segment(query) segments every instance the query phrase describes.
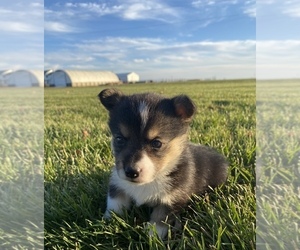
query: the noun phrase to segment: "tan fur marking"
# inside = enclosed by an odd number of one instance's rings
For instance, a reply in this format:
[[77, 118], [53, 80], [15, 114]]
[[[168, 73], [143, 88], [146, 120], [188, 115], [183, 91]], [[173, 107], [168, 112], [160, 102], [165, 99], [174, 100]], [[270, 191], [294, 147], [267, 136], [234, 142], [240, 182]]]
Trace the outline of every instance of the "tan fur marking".
[[181, 136], [176, 138], [171, 141], [170, 141], [168, 146], [169, 148], [162, 159], [152, 159], [157, 169], [157, 172], [164, 171], [162, 172], [167, 171], [173, 168], [174, 166], [178, 161], [184, 148], [183, 143], [184, 145], [187, 141], [187, 135], [185, 134]]
[[147, 134], [147, 138], [150, 140], [152, 140], [156, 138], [158, 136], [160, 131], [158, 130], [160, 129], [158, 129], [154, 127], [152, 129], [151, 127]]
[[129, 137], [129, 134], [130, 136], [129, 130], [125, 125], [121, 124], [120, 125], [120, 130], [123, 136], [127, 138]]

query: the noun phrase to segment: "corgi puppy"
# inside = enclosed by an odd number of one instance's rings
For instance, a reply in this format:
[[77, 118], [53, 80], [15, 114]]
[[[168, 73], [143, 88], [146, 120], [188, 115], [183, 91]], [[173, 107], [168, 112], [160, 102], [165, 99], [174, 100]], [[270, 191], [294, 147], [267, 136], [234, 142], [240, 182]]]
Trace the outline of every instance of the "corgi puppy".
[[151, 93], [126, 95], [114, 89], [104, 89], [98, 96], [101, 102], [109, 112], [109, 127], [112, 134], [112, 149], [115, 159], [115, 165], [112, 170], [107, 197], [107, 207], [104, 217], [109, 219], [111, 211], [121, 215], [123, 209], [129, 209], [133, 201], [137, 206], [145, 204], [153, 208], [150, 221], [159, 237], [164, 238], [168, 231], [168, 224], [175, 224], [175, 216], [189, 201], [192, 194], [201, 194], [210, 187], [215, 187], [225, 182], [227, 175], [228, 165], [223, 156], [208, 147], [193, 144], [188, 141], [188, 135], [189, 125], [195, 112], [195, 106], [190, 98], [184, 94], [170, 98], [165, 98], [159, 95]]

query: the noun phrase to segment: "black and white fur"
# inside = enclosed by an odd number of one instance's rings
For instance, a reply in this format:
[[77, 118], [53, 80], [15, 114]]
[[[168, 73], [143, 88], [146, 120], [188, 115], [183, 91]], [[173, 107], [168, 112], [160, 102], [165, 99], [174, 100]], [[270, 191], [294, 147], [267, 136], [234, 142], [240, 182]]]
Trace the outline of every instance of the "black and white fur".
[[100, 101], [109, 112], [109, 125], [112, 135], [112, 148], [115, 159], [115, 165], [111, 174], [107, 199], [107, 208], [104, 216], [109, 219], [111, 210], [120, 215], [123, 209], [129, 209], [133, 201], [137, 205], [146, 204], [153, 208], [150, 220], [151, 224], [155, 225], [158, 235], [162, 238], [167, 234], [168, 228], [166, 223], [174, 223], [175, 214], [187, 204], [192, 194], [201, 194], [209, 187], [215, 187], [225, 182], [227, 175], [228, 166], [223, 156], [208, 147], [193, 144], [188, 141], [188, 134], [189, 124], [195, 112], [195, 106], [189, 97], [182, 95], [171, 98], [165, 98], [158, 95], [149, 93], [143, 94], [126, 95], [114, 89], [104, 89], [99, 95]]

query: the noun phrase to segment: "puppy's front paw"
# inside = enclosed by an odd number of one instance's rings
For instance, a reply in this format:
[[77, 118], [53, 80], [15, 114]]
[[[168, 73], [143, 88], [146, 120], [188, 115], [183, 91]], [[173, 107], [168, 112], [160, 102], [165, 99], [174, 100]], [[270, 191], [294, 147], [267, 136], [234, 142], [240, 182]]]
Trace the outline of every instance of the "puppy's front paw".
[[161, 222], [160, 223], [152, 222], [148, 222], [146, 225], [146, 227], [149, 231], [149, 235], [152, 236], [154, 236], [156, 234], [160, 239], [164, 239], [167, 235], [169, 226]]
[[106, 210], [103, 216], [103, 219], [107, 219], [105, 220], [111, 219], [111, 211], [110, 210]]

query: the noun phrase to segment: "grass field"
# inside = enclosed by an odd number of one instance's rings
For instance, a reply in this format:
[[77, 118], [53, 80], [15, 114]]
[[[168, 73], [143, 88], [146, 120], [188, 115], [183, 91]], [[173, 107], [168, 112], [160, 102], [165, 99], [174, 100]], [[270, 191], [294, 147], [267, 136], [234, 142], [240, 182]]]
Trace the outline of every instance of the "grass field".
[[49, 249], [255, 249], [255, 196], [254, 192], [255, 180], [255, 80], [235, 82], [196, 82], [130, 85], [116, 86], [125, 93], [147, 92], [152, 91], [168, 96], [185, 93], [193, 99], [197, 107], [197, 113], [191, 125], [190, 140], [194, 142], [212, 146], [225, 155], [230, 163], [230, 176], [226, 185], [204, 197], [194, 197], [188, 209], [181, 213], [182, 231], [170, 234], [163, 242], [156, 237], [149, 237], [142, 223], [148, 220], [148, 209], [144, 207], [139, 208], [135, 207], [123, 217], [114, 216], [112, 222], [103, 221], [102, 216], [105, 208], [108, 179], [113, 160], [110, 147], [110, 136], [107, 125], [107, 113], [97, 100], [97, 95], [104, 87], [81, 88], [45, 89], [45, 137], [44, 141], [45, 159], [45, 247]]
[[256, 112], [257, 118], [257, 181], [256, 195], [257, 207], [257, 249], [299, 249], [300, 243], [300, 122], [300, 80], [280, 80], [276, 81], [257, 81], [257, 108]]
[[44, 215], [43, 205], [44, 200], [43, 189], [44, 185], [43, 170], [44, 165], [43, 156], [43, 132], [44, 128], [43, 124], [44, 110], [43, 111], [44, 100], [43, 96], [44, 90], [41, 88], [0, 88], [0, 249], [42, 249], [44, 241], [44, 223], [43, 225]]

